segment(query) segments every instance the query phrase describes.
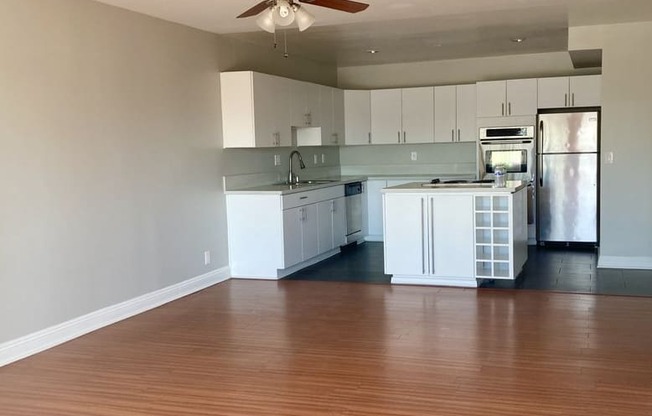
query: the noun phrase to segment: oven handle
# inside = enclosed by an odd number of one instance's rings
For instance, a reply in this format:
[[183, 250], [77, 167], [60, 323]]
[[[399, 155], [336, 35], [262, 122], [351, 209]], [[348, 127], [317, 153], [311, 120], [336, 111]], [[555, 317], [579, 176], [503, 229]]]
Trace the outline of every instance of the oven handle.
[[530, 140], [482, 140], [484, 141], [480, 141], [481, 145], [494, 145], [513, 144], [530, 144], [534, 141]]

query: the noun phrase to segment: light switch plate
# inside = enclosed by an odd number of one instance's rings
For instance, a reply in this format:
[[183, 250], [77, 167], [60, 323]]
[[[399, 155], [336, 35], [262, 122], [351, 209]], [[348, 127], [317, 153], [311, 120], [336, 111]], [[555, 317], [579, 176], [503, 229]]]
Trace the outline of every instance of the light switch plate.
[[314, 164], [317, 165], [318, 163], [318, 155], [316, 154], [314, 154]]
[[614, 152], [610, 152], [612, 151], [606, 153], [606, 155], [605, 160], [606, 164], [613, 164], [614, 162]]
[[326, 157], [325, 154], [321, 154], [321, 162], [323, 165], [326, 161]]

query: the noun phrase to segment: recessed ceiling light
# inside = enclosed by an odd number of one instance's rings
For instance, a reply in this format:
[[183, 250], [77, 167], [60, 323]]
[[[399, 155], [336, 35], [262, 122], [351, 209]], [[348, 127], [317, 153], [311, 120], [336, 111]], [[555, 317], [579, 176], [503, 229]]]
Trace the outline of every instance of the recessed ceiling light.
[[369, 49], [365, 51], [370, 54], [375, 54], [379, 52], [379, 50], [373, 49]]
[[521, 43], [525, 41], [527, 39], [523, 37], [514, 37], [516, 38], [511, 38], [510, 40], [515, 43]]

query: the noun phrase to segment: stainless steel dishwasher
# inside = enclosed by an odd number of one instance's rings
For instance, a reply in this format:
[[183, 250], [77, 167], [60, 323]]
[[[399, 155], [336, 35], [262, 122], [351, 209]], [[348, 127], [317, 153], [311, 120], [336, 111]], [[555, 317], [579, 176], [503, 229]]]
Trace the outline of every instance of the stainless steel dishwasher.
[[363, 194], [362, 182], [353, 182], [345, 185], [345, 192], [346, 212], [347, 224], [346, 243], [348, 244], [358, 240], [361, 236], [362, 232], [362, 192]]

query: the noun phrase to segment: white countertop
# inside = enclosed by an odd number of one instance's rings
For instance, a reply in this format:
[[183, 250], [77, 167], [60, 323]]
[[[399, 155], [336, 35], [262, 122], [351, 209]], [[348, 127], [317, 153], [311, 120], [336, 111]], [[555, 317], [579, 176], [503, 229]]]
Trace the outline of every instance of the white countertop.
[[526, 187], [527, 183], [523, 181], [507, 181], [506, 187], [500, 188], [494, 188], [492, 184], [467, 183], [461, 184], [445, 184], [447, 183], [431, 184], [428, 182], [413, 182], [401, 185], [385, 188], [380, 192], [385, 193], [412, 193], [417, 192], [432, 193], [436, 192], [449, 193], [514, 193]]
[[335, 186], [340, 186], [349, 183], [361, 181], [366, 181], [368, 177], [360, 176], [342, 176], [340, 177], [334, 177], [314, 179], [312, 180], [328, 180], [333, 182], [323, 183], [301, 183], [297, 185], [289, 185], [284, 183], [278, 184], [272, 184], [229, 190], [225, 191], [225, 194], [247, 194], [251, 195], [256, 194], [276, 194], [283, 195], [330, 187]]

